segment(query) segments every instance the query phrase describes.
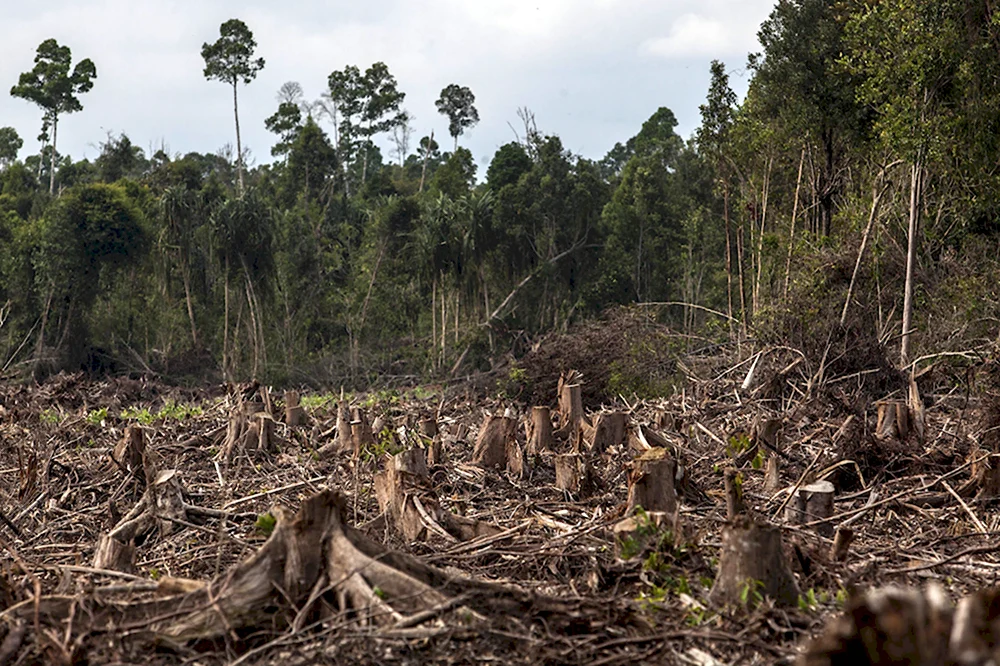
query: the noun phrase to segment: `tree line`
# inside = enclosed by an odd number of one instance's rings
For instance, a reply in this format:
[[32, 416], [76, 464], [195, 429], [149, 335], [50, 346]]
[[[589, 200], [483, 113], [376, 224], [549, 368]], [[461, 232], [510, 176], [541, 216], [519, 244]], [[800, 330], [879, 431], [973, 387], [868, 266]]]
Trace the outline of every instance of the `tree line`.
[[[476, 160], [458, 139], [480, 120], [472, 91], [455, 83], [443, 89], [435, 107], [448, 118], [452, 150], [442, 150], [432, 133], [417, 140], [404, 94], [384, 62], [333, 71], [320, 98], [310, 101], [296, 81], [283, 85], [265, 127], [274, 134], [273, 163], [247, 167], [239, 131], [238, 91], [265, 66], [249, 28], [236, 18], [221, 25], [219, 40], [203, 45], [204, 76], [232, 87], [236, 151], [148, 155], [124, 135], [108, 136], [93, 162], [57, 153], [58, 118], [83, 109], [80, 99], [96, 82], [97, 66], [86, 58], [73, 65], [70, 49], [47, 39], [10, 93], [38, 105], [43, 113], [39, 153], [18, 161], [22, 141], [10, 127], [0, 132], [0, 375], [80, 366], [153, 369], [170, 375], [216, 367], [231, 378], [252, 376], [291, 382], [383, 374], [445, 375], [489, 364], [546, 331], [559, 330], [617, 304], [643, 304], [694, 339], [752, 335], [808, 323], [835, 308], [841, 326], [866, 326], [909, 361], [932, 317], [926, 289], [941, 267], [984, 255], [973, 249], [994, 241], [998, 196], [996, 124], [1000, 123], [1000, 18], [986, 2], [780, 0], [759, 32], [761, 50], [747, 58], [752, 83], [742, 103], [732, 91], [725, 64], [714, 61], [699, 128], [688, 141], [677, 135], [675, 115], [664, 106], [599, 161], [573, 155], [523, 107], [516, 140], [500, 147], [478, 179]], [[991, 316], [968, 295], [990, 287], [968, 270], [950, 302], [986, 329]]]

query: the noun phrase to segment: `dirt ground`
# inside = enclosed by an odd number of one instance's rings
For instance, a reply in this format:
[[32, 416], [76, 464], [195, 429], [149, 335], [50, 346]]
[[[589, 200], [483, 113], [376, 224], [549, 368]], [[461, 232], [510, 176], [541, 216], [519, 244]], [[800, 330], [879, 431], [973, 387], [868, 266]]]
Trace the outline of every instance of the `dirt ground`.
[[[508, 414], [516, 425], [508, 445], [526, 449], [528, 406], [458, 386], [427, 386], [344, 396], [374, 429], [354, 452], [339, 447], [338, 394], [302, 392], [305, 424], [285, 424], [284, 394], [253, 385], [181, 390], [150, 379], [89, 379], [82, 375], [59, 375], [39, 385], [0, 385], [0, 664], [189, 663], [193, 664], [420, 663], [580, 663], [789, 664], [856, 591], [889, 584], [921, 586], [935, 580], [952, 599], [993, 584], [1000, 567], [995, 491], [982, 476], [996, 450], [1000, 414], [989, 364], [976, 374], [960, 364], [929, 361], [913, 381], [920, 398], [914, 403], [908, 379], [881, 363], [837, 377], [791, 348], [719, 348], [679, 355], [675, 368], [685, 379], [672, 396], [654, 401], [585, 391], [586, 417], [613, 409], [627, 414], [627, 434], [605, 450], [582, 453], [591, 477], [577, 492], [556, 487], [555, 457], [575, 449], [557, 430], [553, 450], [525, 454], [523, 471], [474, 464], [478, 432], [489, 415]], [[371, 584], [366, 605], [337, 590], [356, 570], [337, 578], [332, 560], [323, 565], [327, 577], [298, 596], [270, 581], [266, 600], [243, 615], [227, 595], [289, 524], [301, 540], [322, 527], [294, 514], [322, 496], [352, 542], [381, 553], [372, 559], [449, 588], [431, 604], [397, 599], [385, 584]], [[710, 602], [727, 518], [724, 472], [737, 468], [747, 515], [782, 527], [783, 554], [800, 592], [792, 604], [748, 591], [736, 603]], [[678, 511], [665, 523], [617, 543], [614, 528], [626, 517], [636, 431], [655, 437], [677, 462]], [[395, 453], [439, 446], [415, 495], [438, 509], [410, 539], [379, 505], [376, 479]], [[130, 556], [118, 568], [94, 566], [97, 544], [160, 486], [176, 483], [188, 513], [132, 535]], [[794, 489], [824, 478], [836, 487], [832, 526], [851, 526], [855, 538], [842, 562], [831, 558], [832, 536], [812, 526], [788, 524], [786, 504]], [[229, 445], [242, 404], [259, 402], [263, 417], [249, 421], [269, 430], [268, 446]], [[134, 426], [157, 468], [153, 477], [114, 451]], [[896, 399], [911, 409], [907, 428], [877, 433], [880, 401]], [[478, 536], [457, 537], [440, 526], [449, 514], [485, 528]], [[279, 577], [310, 557], [290, 547], [270, 574]], [[182, 632], [176, 624], [203, 612], [210, 629]], [[215, 611], [191, 610], [180, 598], [205, 593]], [[531, 401], [557, 409], [557, 394], [548, 388]], [[435, 421], [438, 435], [419, 436], [425, 421]], [[325, 549], [340, 538], [337, 531], [320, 534]], [[778, 476], [765, 483], [771, 458]]]

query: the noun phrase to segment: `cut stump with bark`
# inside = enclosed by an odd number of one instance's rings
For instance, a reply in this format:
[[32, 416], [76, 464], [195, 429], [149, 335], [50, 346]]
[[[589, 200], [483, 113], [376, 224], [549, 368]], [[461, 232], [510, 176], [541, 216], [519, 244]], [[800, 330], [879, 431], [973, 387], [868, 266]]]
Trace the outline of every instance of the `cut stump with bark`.
[[786, 506], [786, 522], [791, 525], [796, 526], [812, 523], [822, 520], [823, 522], [813, 526], [817, 533], [829, 537], [834, 535], [833, 525], [827, 520], [833, 515], [835, 487], [830, 481], [818, 481], [797, 489]]
[[642, 507], [645, 511], [673, 513], [676, 509], [677, 501], [675, 486], [676, 462], [665, 449], [653, 447], [632, 461], [629, 476], [628, 505], [625, 513], [630, 516], [637, 507]]
[[558, 454], [554, 457], [555, 473], [555, 487], [573, 494], [577, 494], [589, 490], [591, 483], [589, 466], [584, 456], [578, 453], [571, 453], [567, 454]]
[[884, 400], [876, 403], [877, 407], [877, 422], [875, 434], [877, 438], [882, 439], [905, 440], [910, 430], [910, 422], [908, 402], [901, 400]]
[[722, 533], [722, 546], [716, 578], [709, 594], [709, 601], [718, 605], [746, 606], [754, 605], [764, 597], [769, 597], [781, 606], [796, 606], [799, 595], [799, 589], [785, 558], [780, 529], [775, 526], [740, 518], [725, 527]]
[[579, 452], [582, 424], [590, 425], [586, 418], [582, 400], [582, 377], [577, 371], [571, 370], [560, 375], [558, 384], [559, 428], [555, 435], [562, 439], [568, 439], [574, 452]]
[[129, 425], [125, 430], [122, 438], [116, 445], [112, 453], [112, 459], [116, 466], [140, 480], [144, 479], [143, 460], [146, 447], [146, 438], [143, 428], [137, 425]]
[[284, 396], [285, 410], [285, 424], [290, 427], [298, 427], [306, 424], [307, 420], [307, 416], [304, 408], [300, 403], [300, 395], [298, 391], [291, 390], [285, 392]]
[[374, 434], [371, 426], [364, 411], [360, 408], [353, 408], [351, 412], [351, 449], [355, 457], [359, 456], [361, 451], [372, 448], [376, 442]]
[[527, 435], [527, 455], [536, 456], [544, 452], [551, 451], [554, 447], [554, 439], [550, 408], [543, 406], [533, 406], [530, 418], [526, 423]]
[[593, 427], [587, 426], [584, 421], [585, 442], [589, 451], [592, 455], [599, 455], [613, 447], [618, 447], [625, 442], [628, 420], [625, 412], [602, 412], [595, 418]]
[[487, 417], [478, 434], [473, 453], [472, 463], [483, 468], [505, 468], [508, 463], [508, 451], [511, 443], [516, 444], [515, 438], [516, 422], [513, 417], [492, 415]]

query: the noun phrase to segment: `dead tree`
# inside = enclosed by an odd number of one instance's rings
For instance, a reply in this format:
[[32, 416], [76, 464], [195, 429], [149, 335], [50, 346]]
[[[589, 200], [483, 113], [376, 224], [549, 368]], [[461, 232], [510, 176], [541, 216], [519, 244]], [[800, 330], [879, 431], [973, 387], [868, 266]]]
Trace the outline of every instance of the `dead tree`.
[[543, 452], [552, 450], [554, 442], [553, 437], [553, 431], [550, 408], [543, 406], [532, 407], [530, 420], [526, 421], [527, 449], [528, 455], [536, 456]]
[[665, 449], [653, 447], [632, 461], [629, 476], [628, 503], [626, 513], [630, 516], [640, 505], [645, 511], [673, 513], [676, 509], [677, 501], [675, 487], [676, 462]]
[[766, 596], [780, 605], [793, 606], [798, 602], [799, 589], [784, 556], [780, 528], [739, 518], [722, 529], [722, 546], [716, 578], [709, 594], [710, 601], [717, 605], [752, 606]]

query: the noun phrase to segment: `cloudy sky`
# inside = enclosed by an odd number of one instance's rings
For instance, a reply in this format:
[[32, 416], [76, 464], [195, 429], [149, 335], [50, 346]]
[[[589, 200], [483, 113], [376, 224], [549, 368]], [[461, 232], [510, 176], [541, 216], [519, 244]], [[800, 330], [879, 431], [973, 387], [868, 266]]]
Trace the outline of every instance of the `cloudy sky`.
[[[236, 17], [245, 21], [254, 33], [266, 66], [253, 83], [240, 89], [242, 140], [256, 161], [269, 161], [273, 139], [262, 123], [276, 108], [275, 94], [284, 81], [299, 81], [308, 98], [319, 98], [330, 72], [354, 63], [363, 69], [381, 59], [397, 78], [418, 138], [434, 130], [442, 145], [450, 148], [446, 120], [436, 112], [434, 101], [445, 84], [468, 85], [476, 96], [482, 122], [460, 139], [484, 165], [500, 145], [514, 139], [518, 107], [531, 108], [541, 131], [560, 135], [568, 149], [588, 157], [601, 158], [616, 141], [626, 141], [659, 106], [668, 106], [679, 118], [679, 133], [686, 139], [699, 124], [698, 106], [706, 94], [710, 60], [726, 61], [734, 89], [741, 95], [746, 89], [745, 54], [757, 49], [756, 32], [775, 0], [283, 0], [156, 0], [53, 0], [43, 3], [5, 3], [0, 30], [0, 91], [16, 84], [19, 73], [31, 69], [37, 44], [51, 36], [72, 48], [74, 60], [91, 57], [99, 72], [94, 89], [81, 98], [85, 109], [60, 121], [58, 142], [59, 152], [94, 159], [108, 133], [124, 133], [146, 150], [164, 145], [170, 153], [213, 152], [235, 141], [230, 90], [223, 84], [202, 78], [201, 44], [217, 39], [220, 22]], [[0, 126], [13, 125], [25, 140], [22, 157], [37, 151], [41, 111], [26, 101], [0, 94]]]

